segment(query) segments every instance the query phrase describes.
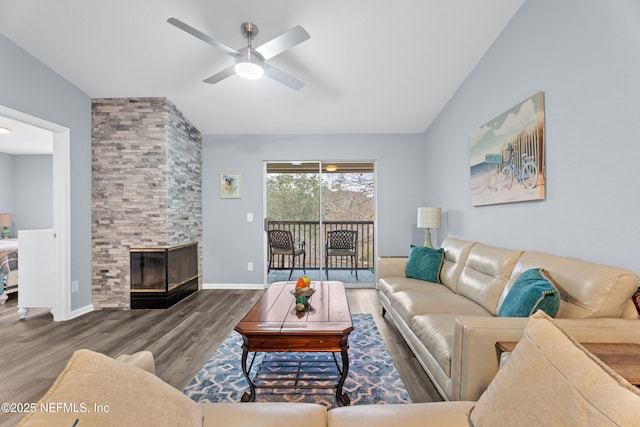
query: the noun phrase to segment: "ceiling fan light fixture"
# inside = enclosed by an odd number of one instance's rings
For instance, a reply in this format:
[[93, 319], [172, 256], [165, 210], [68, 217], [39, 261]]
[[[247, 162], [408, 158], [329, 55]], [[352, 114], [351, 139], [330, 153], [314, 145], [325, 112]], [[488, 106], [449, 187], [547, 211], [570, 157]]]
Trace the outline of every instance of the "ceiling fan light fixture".
[[11, 129], [7, 127], [0, 126], [0, 134], [7, 134], [11, 133]]
[[235, 63], [202, 81], [209, 84], [215, 84], [231, 76], [236, 75], [246, 79], [259, 79], [264, 75], [294, 90], [300, 90], [305, 84], [275, 67], [267, 63], [268, 60], [309, 39], [310, 37], [306, 30], [299, 25], [288, 31], [262, 44], [254, 50], [252, 46], [252, 41], [259, 32], [258, 27], [249, 21], [241, 24], [241, 33], [247, 40], [247, 46], [241, 49], [234, 49], [192, 27], [176, 18], [167, 18], [168, 23], [235, 58]]
[[245, 79], [254, 80], [261, 78], [264, 74], [263, 63], [263, 58], [256, 53], [252, 48], [251, 43], [253, 39], [258, 33], [258, 27], [254, 24], [250, 22], [244, 22], [241, 26], [241, 30], [244, 36], [248, 41], [248, 47], [240, 50], [240, 56], [237, 57], [234, 69], [237, 75]]
[[261, 78], [263, 76], [264, 72], [263, 68], [258, 64], [251, 62], [237, 62], [234, 68], [237, 75], [245, 79], [253, 80]]

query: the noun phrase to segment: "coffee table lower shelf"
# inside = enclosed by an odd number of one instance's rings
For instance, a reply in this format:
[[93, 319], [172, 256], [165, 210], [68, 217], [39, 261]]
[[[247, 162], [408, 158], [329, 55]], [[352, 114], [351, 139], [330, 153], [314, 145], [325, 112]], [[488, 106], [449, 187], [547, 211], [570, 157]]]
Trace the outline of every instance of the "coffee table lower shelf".
[[[251, 402], [255, 401], [257, 389], [335, 389], [336, 402], [340, 406], [348, 406], [351, 402], [347, 394], [343, 392], [343, 386], [348, 373], [348, 353], [345, 349], [339, 353], [341, 361], [338, 361], [337, 352], [323, 353], [331, 356], [318, 359], [309, 358], [307, 359], [293, 358], [285, 353], [265, 353], [264, 358], [254, 375], [250, 375], [258, 352], [253, 352], [252, 358], [248, 356], [250, 352], [243, 350], [242, 363], [242, 370], [250, 388], [250, 392], [245, 392], [241, 399], [242, 402]], [[309, 352], [310, 355], [317, 354]]]

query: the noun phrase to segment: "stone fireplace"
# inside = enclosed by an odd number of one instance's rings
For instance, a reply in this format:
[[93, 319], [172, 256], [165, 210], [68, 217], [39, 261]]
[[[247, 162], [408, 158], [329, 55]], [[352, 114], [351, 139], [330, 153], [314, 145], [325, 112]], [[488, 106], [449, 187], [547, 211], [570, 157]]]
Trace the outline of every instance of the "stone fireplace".
[[132, 309], [132, 289], [135, 293], [137, 284], [132, 287], [131, 250], [168, 251], [173, 248], [191, 245], [196, 253], [196, 281], [190, 280], [190, 291], [201, 286], [202, 258], [201, 240], [202, 235], [201, 180], [202, 161], [201, 154], [201, 134], [167, 98], [111, 98], [92, 100], [92, 298], [94, 309]]

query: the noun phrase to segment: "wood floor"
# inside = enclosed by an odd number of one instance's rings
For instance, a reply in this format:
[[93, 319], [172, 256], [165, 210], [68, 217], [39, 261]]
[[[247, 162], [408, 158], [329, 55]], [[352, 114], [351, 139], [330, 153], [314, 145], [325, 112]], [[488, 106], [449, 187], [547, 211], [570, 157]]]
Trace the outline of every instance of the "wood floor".
[[[35, 402], [47, 391], [74, 351], [83, 348], [91, 349], [113, 357], [148, 349], [154, 354], [158, 376], [180, 390], [184, 388], [261, 294], [261, 291], [236, 290], [201, 290], [168, 310], [113, 310], [95, 311], [66, 322], [54, 322], [47, 310], [32, 310], [26, 320], [20, 321], [16, 313], [17, 299], [13, 297], [0, 307], [0, 402]], [[437, 401], [442, 400], [433, 385], [392, 324], [381, 316], [381, 309], [375, 289], [349, 289], [347, 292], [352, 313], [371, 313], [412, 400], [416, 402]], [[15, 425], [21, 416], [0, 413], [0, 426]]]

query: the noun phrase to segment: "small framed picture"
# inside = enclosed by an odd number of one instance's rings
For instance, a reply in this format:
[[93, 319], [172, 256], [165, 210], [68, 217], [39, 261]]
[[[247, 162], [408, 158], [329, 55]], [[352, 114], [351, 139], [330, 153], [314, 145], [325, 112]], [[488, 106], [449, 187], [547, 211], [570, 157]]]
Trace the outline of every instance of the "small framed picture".
[[233, 198], [241, 198], [241, 181], [239, 173], [220, 173], [220, 198], [224, 199]]

